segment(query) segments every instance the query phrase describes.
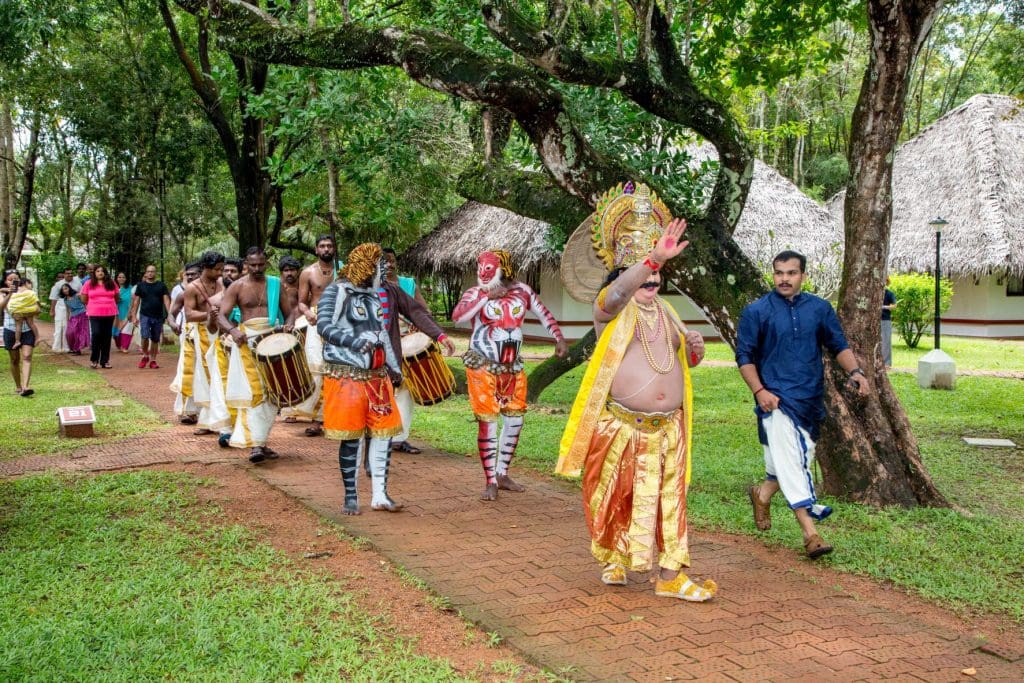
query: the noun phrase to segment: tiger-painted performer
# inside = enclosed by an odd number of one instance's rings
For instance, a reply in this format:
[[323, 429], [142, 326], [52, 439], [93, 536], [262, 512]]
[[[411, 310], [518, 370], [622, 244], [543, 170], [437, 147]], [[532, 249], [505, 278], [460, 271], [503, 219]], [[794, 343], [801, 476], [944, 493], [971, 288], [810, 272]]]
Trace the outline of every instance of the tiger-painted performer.
[[[698, 602], [713, 598], [718, 588], [713, 580], [696, 583], [679, 570], [690, 565], [687, 519], [687, 491], [691, 470], [692, 391], [688, 366], [698, 364], [704, 355], [704, 341], [697, 331], [688, 331], [670, 305], [659, 298], [662, 265], [681, 254], [689, 243], [681, 240], [686, 224], [684, 219], [672, 219], [667, 207], [644, 185], [629, 184], [611, 189], [598, 201], [596, 213], [571, 236], [562, 258], [562, 280], [575, 299], [592, 301], [597, 344], [581, 384], [562, 438], [557, 473], [582, 476], [583, 503], [594, 557], [602, 564], [601, 581], [608, 585], [626, 585], [628, 571], [650, 571], [657, 562], [656, 595]], [[573, 281], [601, 268], [575, 267], [596, 257], [610, 273], [604, 283], [584, 287]]]
[[183, 391], [185, 384], [190, 384], [190, 395], [199, 409], [196, 435], [214, 434], [224, 426], [220, 417], [215, 415], [211, 374], [207, 358], [211, 346], [217, 342], [218, 331], [215, 325], [210, 326], [211, 318], [215, 323], [216, 311], [210, 300], [222, 291], [223, 285], [221, 281], [225, 258], [221, 253], [209, 251], [202, 254], [199, 260], [201, 271], [200, 277], [188, 284], [182, 294], [184, 315], [183, 340], [183, 356], [187, 355], [189, 362], [186, 368], [181, 362], [175, 384], [171, 386], [172, 391]]
[[[266, 446], [270, 432], [279, 409], [268, 397], [257, 367], [254, 349], [258, 333], [271, 331], [275, 326], [284, 325], [285, 331], [291, 331], [296, 309], [292, 309], [287, 296], [282, 296], [280, 282], [276, 277], [265, 275], [266, 255], [262, 248], [254, 246], [247, 249], [245, 261], [247, 273], [231, 284], [224, 293], [217, 315], [224, 344], [230, 339], [230, 350], [226, 381], [225, 398], [227, 405], [238, 409], [228, 444], [234, 448], [251, 448], [249, 460], [255, 464], [277, 456], [276, 452]], [[234, 322], [232, 312], [237, 305], [240, 313], [240, 322]]]
[[[487, 485], [480, 498], [486, 501], [496, 500], [498, 489], [521, 492], [526, 489], [508, 476], [509, 465], [514, 455], [523, 425], [526, 408], [527, 383], [520, 352], [523, 339], [522, 327], [526, 314], [532, 311], [556, 341], [556, 355], [563, 357], [568, 353], [568, 346], [554, 317], [529, 286], [514, 279], [517, 273], [510, 254], [503, 250], [488, 250], [478, 256], [478, 285], [470, 288], [462, 296], [452, 315], [454, 323], [472, 321], [472, 331], [469, 349], [464, 357], [471, 406], [478, 423], [478, 447]], [[502, 423], [499, 436], [496, 424], [500, 414]]]
[[454, 352], [454, 346], [422, 305], [386, 279], [386, 262], [379, 244], [364, 243], [351, 250], [339, 280], [328, 285], [320, 297], [317, 308], [317, 330], [323, 340], [324, 376], [323, 380], [324, 430], [327, 437], [339, 440], [339, 465], [345, 492], [343, 514], [360, 515], [356, 482], [360, 442], [368, 435], [367, 457], [371, 476], [371, 509], [396, 512], [405, 507], [388, 496], [387, 483], [390, 464], [390, 439], [402, 430], [401, 417], [395, 400], [394, 385], [402, 382], [398, 314], [407, 317], [423, 332], [443, 345], [449, 355]]

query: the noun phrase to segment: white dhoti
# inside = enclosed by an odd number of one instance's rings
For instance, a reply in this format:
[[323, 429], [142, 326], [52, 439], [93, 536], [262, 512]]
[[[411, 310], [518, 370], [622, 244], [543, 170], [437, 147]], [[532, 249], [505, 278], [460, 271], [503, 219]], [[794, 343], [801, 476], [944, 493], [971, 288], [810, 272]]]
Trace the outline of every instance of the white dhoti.
[[808, 432], [794, 423], [791, 418], [777, 408], [770, 415], [764, 416], [761, 420], [768, 442], [764, 447], [765, 470], [768, 480], [777, 480], [790, 509], [806, 508], [815, 504], [816, 497], [811, 469], [815, 452], [815, 443]]
[[69, 351], [66, 338], [68, 316], [67, 307], [63, 300], [61, 299], [54, 304], [54, 332], [53, 341], [51, 347], [53, 352], [58, 353], [65, 353]]
[[179, 355], [175, 377], [170, 386], [170, 390], [175, 393], [174, 410], [175, 414], [181, 417], [190, 416], [196, 416], [198, 412], [193, 393], [193, 384], [196, 373], [196, 358], [195, 343], [192, 337], [194, 331], [195, 323], [188, 323], [179, 337]]
[[225, 395], [225, 387], [228, 365], [228, 356], [220, 339], [216, 338], [211, 343], [206, 355], [206, 365], [209, 371], [209, 406], [201, 411], [199, 424], [205, 428], [224, 434], [231, 434], [236, 413], [227, 406]]
[[264, 447], [278, 412], [278, 407], [268, 400], [260, 378], [252, 348], [248, 344], [241, 347], [232, 344], [229, 358], [227, 382], [225, 397], [227, 406], [237, 408], [237, 414], [231, 434], [230, 446], [240, 448]]
[[285, 417], [302, 417], [323, 423], [323, 403], [322, 396], [324, 361], [323, 356], [323, 342], [314, 325], [305, 326], [305, 337], [304, 350], [308, 365], [313, 378], [314, 388], [310, 397], [301, 403], [294, 406], [281, 408], [281, 415]]
[[415, 404], [412, 395], [404, 381], [395, 392], [395, 397], [401, 418], [402, 426], [402, 431], [393, 438], [393, 442], [397, 444], [408, 440]]

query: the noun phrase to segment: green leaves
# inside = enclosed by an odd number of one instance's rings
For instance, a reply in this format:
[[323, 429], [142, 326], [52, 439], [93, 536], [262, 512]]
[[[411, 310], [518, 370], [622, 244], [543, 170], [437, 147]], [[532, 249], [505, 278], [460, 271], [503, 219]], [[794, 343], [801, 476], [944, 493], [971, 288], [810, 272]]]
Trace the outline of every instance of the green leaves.
[[[933, 275], [911, 273], [891, 276], [889, 287], [895, 294], [897, 305], [893, 313], [893, 324], [909, 348], [916, 348], [923, 334], [932, 329], [935, 313], [935, 279]], [[942, 278], [940, 282], [940, 314], [949, 308], [953, 293], [952, 281]]]

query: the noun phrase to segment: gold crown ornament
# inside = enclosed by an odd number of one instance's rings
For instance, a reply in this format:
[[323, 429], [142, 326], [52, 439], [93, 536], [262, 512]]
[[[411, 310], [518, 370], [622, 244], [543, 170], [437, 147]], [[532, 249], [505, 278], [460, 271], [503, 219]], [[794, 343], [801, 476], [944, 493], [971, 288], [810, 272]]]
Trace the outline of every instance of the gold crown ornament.
[[630, 183], [620, 184], [604, 193], [597, 203], [595, 212], [592, 216], [592, 245], [608, 270], [621, 267], [629, 267], [644, 260], [656, 244], [666, 225], [673, 219], [667, 207], [647, 185]]
[[568, 293], [578, 301], [589, 303], [593, 301], [608, 271], [621, 267], [629, 267], [643, 261], [655, 246], [672, 217], [668, 208], [646, 184], [630, 182], [619, 184], [605, 192], [599, 199], [594, 212], [573, 232], [566, 244], [563, 253], [560, 271], [562, 281]]

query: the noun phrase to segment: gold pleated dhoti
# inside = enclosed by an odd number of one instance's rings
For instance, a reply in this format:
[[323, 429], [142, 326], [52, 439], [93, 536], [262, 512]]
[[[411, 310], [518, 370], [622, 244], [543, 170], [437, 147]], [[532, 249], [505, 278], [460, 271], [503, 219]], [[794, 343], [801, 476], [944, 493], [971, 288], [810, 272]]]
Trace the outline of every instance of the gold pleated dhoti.
[[634, 571], [650, 571], [656, 551], [658, 566], [673, 570], [689, 566], [686, 508], [688, 457], [685, 413], [683, 409], [668, 413], [635, 413], [609, 400], [597, 421], [584, 462], [582, 481], [585, 516], [592, 539], [591, 552], [599, 562], [620, 564]]

